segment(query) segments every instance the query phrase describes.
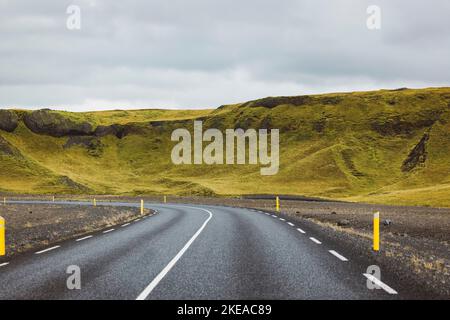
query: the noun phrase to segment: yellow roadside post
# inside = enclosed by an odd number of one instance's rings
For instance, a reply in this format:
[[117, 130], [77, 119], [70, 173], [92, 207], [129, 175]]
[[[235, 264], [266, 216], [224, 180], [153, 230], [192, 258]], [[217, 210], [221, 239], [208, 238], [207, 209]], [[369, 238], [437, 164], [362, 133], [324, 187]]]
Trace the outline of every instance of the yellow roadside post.
[[6, 253], [6, 248], [5, 250], [6, 245], [5, 234], [5, 220], [4, 218], [0, 216], [0, 256], [4, 256]]
[[96, 199], [94, 197], [93, 202], [94, 207], [96, 207]]
[[276, 196], [276, 211], [279, 212], [280, 210], [280, 203], [279, 198], [280, 197]]
[[380, 221], [379, 212], [375, 212], [374, 214], [373, 221], [373, 250], [375, 251], [379, 251], [379, 244], [380, 240], [379, 229], [379, 225]]
[[53, 196], [52, 201], [55, 202], [55, 196]]
[[3, 200], [4, 205], [6, 205], [6, 197], [4, 197]]
[[165, 194], [164, 197], [164, 203], [167, 203], [167, 198]]
[[141, 201], [141, 205], [140, 210], [141, 216], [144, 212], [144, 202], [142, 198]]

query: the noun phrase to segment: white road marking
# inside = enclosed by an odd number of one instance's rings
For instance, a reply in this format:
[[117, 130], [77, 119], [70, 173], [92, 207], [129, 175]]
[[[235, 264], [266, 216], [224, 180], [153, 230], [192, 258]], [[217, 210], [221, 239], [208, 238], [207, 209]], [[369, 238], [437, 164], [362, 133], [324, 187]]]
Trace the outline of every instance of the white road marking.
[[272, 215], [272, 217], [276, 218], [277, 216], [276, 215]]
[[287, 224], [293, 227], [295, 225], [293, 223], [289, 222], [287, 222]]
[[317, 244], [321, 244], [321, 242], [315, 238], [314, 237], [310, 237], [309, 239]]
[[102, 232], [104, 234], [114, 231], [116, 229], [111, 229], [107, 230]]
[[44, 250], [42, 250], [34, 253], [36, 254], [40, 254], [56, 249], [61, 247], [58, 245], [57, 246], [51, 247]]
[[185, 245], [177, 254], [168, 264], [151, 282], [144, 290], [135, 300], [145, 300], [153, 290], [166, 275], [183, 255], [199, 235], [203, 230], [212, 217], [212, 212], [206, 209], [191, 207], [200, 210], [207, 212], [209, 216], [203, 224]]
[[79, 242], [77, 241], [82, 241], [93, 237], [94, 236], [90, 235], [88, 236], [74, 240], [76, 241]]
[[329, 250], [330, 253], [342, 261], [347, 261], [349, 260], [335, 251], [333, 250]]
[[133, 220], [136, 222], [140, 221], [142, 219], [138, 218], [140, 219]]
[[270, 214], [266, 212], [263, 213], [269, 216]]
[[286, 220], [282, 218], [278, 218], [282, 221], [284, 221]]
[[5, 266], [9, 264], [9, 262], [4, 263], [0, 264], [0, 268], [1, 267]]
[[306, 232], [300, 228], [297, 228], [297, 229], [300, 233], [305, 234]]
[[125, 223], [127, 224], [124, 224], [120, 227], [125, 227], [131, 224], [129, 223]]
[[391, 294], [397, 294], [399, 293], [372, 275], [370, 274], [364, 273], [363, 275], [371, 281], [380, 287], [388, 293]]

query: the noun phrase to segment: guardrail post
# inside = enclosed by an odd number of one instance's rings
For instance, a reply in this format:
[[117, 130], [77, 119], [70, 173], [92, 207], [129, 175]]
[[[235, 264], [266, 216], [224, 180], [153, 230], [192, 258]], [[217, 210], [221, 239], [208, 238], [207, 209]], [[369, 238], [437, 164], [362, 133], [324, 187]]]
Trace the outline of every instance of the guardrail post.
[[379, 227], [380, 221], [379, 212], [375, 212], [373, 218], [373, 250], [375, 251], [379, 251], [380, 241], [380, 231]]
[[6, 248], [5, 231], [5, 220], [4, 218], [0, 216], [0, 256], [4, 256], [6, 253]]

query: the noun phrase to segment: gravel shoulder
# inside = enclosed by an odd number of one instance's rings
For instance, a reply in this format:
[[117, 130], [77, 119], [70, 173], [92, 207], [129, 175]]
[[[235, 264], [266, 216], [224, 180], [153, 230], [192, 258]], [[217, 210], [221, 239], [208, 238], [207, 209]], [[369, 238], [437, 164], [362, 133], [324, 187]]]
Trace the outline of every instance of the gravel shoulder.
[[[13, 255], [48, 246], [52, 244], [83, 235], [129, 221], [141, 216], [139, 208], [124, 207], [96, 206], [45, 204], [2, 204], [0, 206], [0, 214], [6, 221], [6, 248], [7, 256], [0, 258], [0, 261], [8, 259]], [[148, 214], [150, 210], [145, 208], [144, 215]]]

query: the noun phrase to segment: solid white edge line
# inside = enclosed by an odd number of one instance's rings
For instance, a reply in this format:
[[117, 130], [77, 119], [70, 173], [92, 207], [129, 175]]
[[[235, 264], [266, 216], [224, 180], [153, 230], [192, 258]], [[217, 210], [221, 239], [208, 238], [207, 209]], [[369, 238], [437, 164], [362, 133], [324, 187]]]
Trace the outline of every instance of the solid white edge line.
[[337, 252], [333, 250], [329, 250], [330, 253], [342, 261], [347, 261], [349, 260]]
[[116, 229], [111, 229], [107, 230], [102, 232], [104, 234], [114, 231]]
[[207, 224], [212, 217], [212, 212], [208, 210], [200, 208], [195, 208], [206, 212], [210, 215], [198, 230], [170, 262], [166, 266], [150, 283], [142, 292], [135, 300], [145, 300], [153, 290], [166, 275], [183, 255], [207, 225]]
[[129, 225], [130, 225], [130, 223], [126, 223], [122, 225], [121, 226], [121, 227], [125, 227]]
[[307, 233], [306, 232], [300, 228], [297, 228], [297, 232], [298, 231], [303, 234]]
[[289, 222], [287, 222], [287, 224], [293, 227], [295, 225], [293, 223]]
[[91, 235], [81, 238], [75, 240], [76, 242], [85, 240], [93, 237], [94, 236]]
[[321, 241], [320, 241], [313, 237], [310, 237], [309, 239], [317, 244], [321, 244]]
[[55, 249], [60, 248], [60, 246], [58, 245], [53, 247], [52, 247], [36, 252], [35, 253], [35, 254], [39, 254], [47, 252]]
[[390, 294], [397, 294], [399, 293], [372, 275], [371, 274], [363, 273], [364, 276], [377, 285]]
[[4, 262], [6, 263], [1, 263], [0, 266], [1, 267], [5, 266], [9, 264], [9, 262]]

